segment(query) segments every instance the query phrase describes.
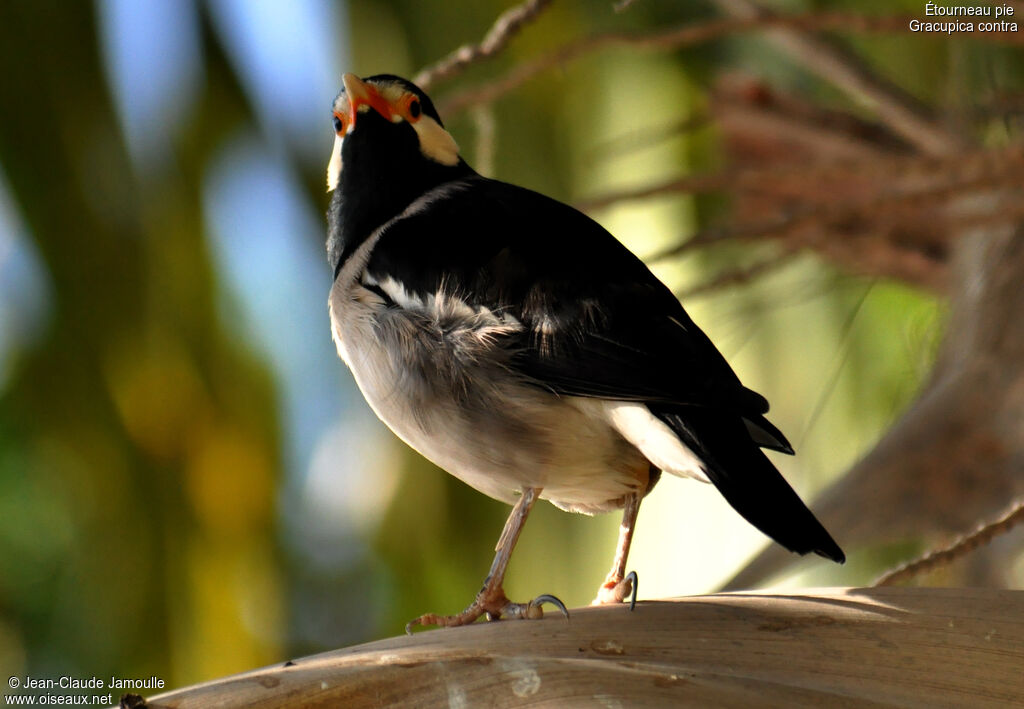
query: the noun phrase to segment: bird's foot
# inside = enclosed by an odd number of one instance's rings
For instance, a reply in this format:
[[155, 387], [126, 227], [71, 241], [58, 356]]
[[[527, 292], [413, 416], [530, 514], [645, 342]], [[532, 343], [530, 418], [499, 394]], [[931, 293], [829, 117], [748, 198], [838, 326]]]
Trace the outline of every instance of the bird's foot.
[[635, 571], [631, 571], [623, 578], [617, 579], [610, 576], [599, 589], [597, 596], [590, 605], [620, 604], [627, 598], [631, 598], [630, 610], [635, 609], [638, 585], [638, 578]]
[[491, 589], [483, 588], [472, 604], [460, 613], [447, 616], [433, 614], [425, 614], [409, 622], [406, 626], [406, 634], [412, 634], [412, 629], [416, 626], [429, 626], [454, 627], [472, 623], [485, 614], [488, 620], [497, 620], [501, 618], [516, 619], [540, 619], [544, 616], [543, 604], [548, 603], [554, 605], [568, 620], [569, 614], [563, 602], [556, 597], [548, 594], [541, 595], [526, 603], [517, 603], [509, 601], [501, 588]]

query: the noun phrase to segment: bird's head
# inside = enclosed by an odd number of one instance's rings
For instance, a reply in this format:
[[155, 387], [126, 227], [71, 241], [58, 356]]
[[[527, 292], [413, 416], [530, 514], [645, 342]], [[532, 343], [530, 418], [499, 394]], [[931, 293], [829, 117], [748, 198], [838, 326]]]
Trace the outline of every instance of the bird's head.
[[420, 170], [433, 170], [437, 167], [456, 167], [460, 164], [459, 150], [455, 141], [446, 130], [430, 98], [412, 82], [393, 75], [378, 75], [362, 79], [350, 73], [343, 75], [343, 88], [334, 100], [332, 115], [335, 139], [327, 174], [328, 190], [335, 190], [341, 185], [343, 176], [361, 182], [380, 180], [385, 183], [397, 178], [403, 179]]
[[393, 75], [377, 75], [362, 79], [350, 73], [343, 76], [343, 88], [333, 102], [331, 119], [336, 134], [327, 173], [328, 189], [333, 192], [328, 211], [328, 257], [336, 273], [345, 257], [375, 230], [400, 213], [415, 200], [441, 184], [475, 174], [460, 156], [456, 142], [445, 129], [431, 99], [411, 82]]

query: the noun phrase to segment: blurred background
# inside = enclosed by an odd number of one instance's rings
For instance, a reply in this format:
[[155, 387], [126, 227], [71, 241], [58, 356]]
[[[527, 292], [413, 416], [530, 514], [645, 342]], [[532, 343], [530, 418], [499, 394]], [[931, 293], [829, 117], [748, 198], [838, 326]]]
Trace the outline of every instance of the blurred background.
[[[163, 677], [171, 687], [397, 633], [419, 613], [461, 611], [480, 587], [508, 508], [464, 486], [403, 446], [367, 408], [331, 342], [326, 307], [331, 277], [324, 253], [325, 168], [333, 138], [330, 109], [343, 72], [413, 74], [463, 43], [478, 41], [510, 2], [495, 0], [169, 0], [74, 2], [0, 2], [3, 109], [0, 113], [0, 667], [6, 674]], [[799, 451], [774, 460], [807, 500], [869, 450], [906, 407], [930, 371], [946, 312], [934, 291], [886, 278], [853, 274], [808, 253], [797, 253], [760, 276], [700, 289], [724, 265], [751, 262], [764, 246], [736, 244], [651, 261], [745, 381], [772, 401], [773, 419]], [[548, 71], [482, 109], [458, 110], [444, 118], [470, 163], [489, 174], [579, 204], [612, 192], [721, 168], [728, 152], [722, 133], [707, 116], [721, 74], [738, 70], [830, 105], [863, 112], [755, 36], [743, 34], [671, 53], [613, 48]], [[630, 566], [639, 573], [641, 599], [701, 593], [716, 589], [768, 542], [707, 486], [666, 477], [642, 508]], [[589, 603], [610, 564], [619, 518], [570, 516], [542, 503], [535, 509], [512, 561], [506, 588], [513, 599], [555, 593], [571, 607]], [[935, 37], [858, 37], [857, 50], [916, 95], [969, 106], [993, 83], [1021, 84], [1020, 55], [988, 45], [956, 45]], [[642, 0], [619, 13], [608, 0], [564, 0], [545, 12], [499, 56], [431, 89], [435, 97], [486, 80], [563, 41], [600, 30], [643, 31], [713, 16], [703, 4]], [[591, 213], [642, 257], [659, 255], [732, 208], [722, 194], [677, 192], [593, 207]], [[850, 547], [847, 566], [810, 563], [775, 583], [829, 585], [868, 583], [892, 558]], [[853, 5], [837, 3], [786, 3], [784, 9]]]

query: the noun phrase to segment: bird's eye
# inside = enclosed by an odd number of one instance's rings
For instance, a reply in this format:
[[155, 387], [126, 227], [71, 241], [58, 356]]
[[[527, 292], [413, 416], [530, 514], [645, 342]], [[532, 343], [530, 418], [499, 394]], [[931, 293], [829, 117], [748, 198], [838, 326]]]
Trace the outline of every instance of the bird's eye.
[[344, 122], [338, 114], [333, 114], [333, 126], [336, 133], [340, 135], [343, 134], [345, 126], [344, 127]]
[[421, 114], [421, 105], [418, 99], [413, 98], [409, 104], [408, 110], [409, 114], [412, 119], [418, 119]]

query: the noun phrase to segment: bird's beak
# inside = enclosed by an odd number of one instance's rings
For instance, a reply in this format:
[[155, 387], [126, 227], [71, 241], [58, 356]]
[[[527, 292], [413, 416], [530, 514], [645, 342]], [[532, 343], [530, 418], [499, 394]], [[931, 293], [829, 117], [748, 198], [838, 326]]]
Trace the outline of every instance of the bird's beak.
[[348, 124], [351, 130], [355, 128], [359, 108], [364, 105], [368, 106], [376, 111], [390, 122], [396, 114], [390, 104], [383, 98], [375, 87], [363, 81], [353, 73], [345, 73], [342, 79], [349, 105], [350, 114]]

